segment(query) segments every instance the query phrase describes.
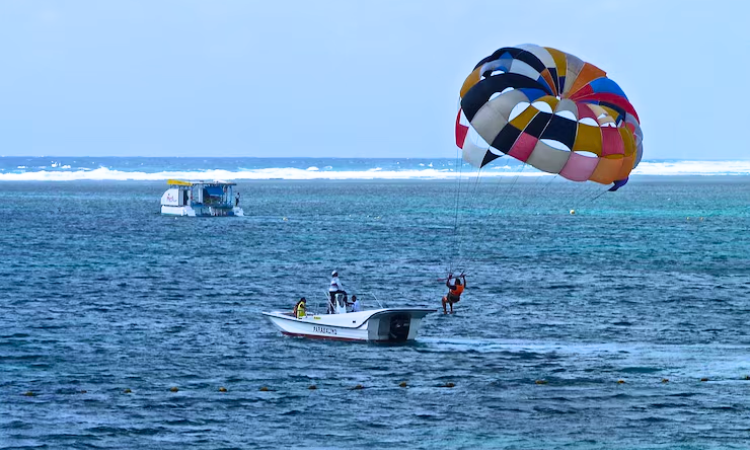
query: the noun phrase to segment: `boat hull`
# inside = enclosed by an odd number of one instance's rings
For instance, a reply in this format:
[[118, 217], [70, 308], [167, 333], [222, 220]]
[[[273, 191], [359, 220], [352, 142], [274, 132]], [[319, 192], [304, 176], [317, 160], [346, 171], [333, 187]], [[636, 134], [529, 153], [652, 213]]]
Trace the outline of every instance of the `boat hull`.
[[202, 207], [180, 206], [175, 206], [161, 205], [161, 214], [164, 215], [188, 217], [213, 217], [236, 216], [244, 216], [243, 208], [238, 207], [234, 207], [230, 209], [226, 208], [215, 208], [206, 206]]
[[338, 314], [313, 315], [298, 319], [287, 313], [279, 312], [263, 313], [284, 335], [309, 338], [348, 341], [375, 342], [406, 342], [415, 340], [425, 315], [435, 311], [434, 309], [408, 308], [389, 308], [352, 313]]

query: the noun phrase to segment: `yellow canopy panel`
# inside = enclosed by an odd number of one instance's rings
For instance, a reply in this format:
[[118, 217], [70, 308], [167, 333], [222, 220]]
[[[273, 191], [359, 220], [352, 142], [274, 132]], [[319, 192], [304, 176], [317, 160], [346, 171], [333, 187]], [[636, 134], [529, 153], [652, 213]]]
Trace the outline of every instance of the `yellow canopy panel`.
[[185, 181], [173, 179], [168, 179], [167, 184], [170, 185], [188, 186], [192, 186], [194, 184], [193, 183]]

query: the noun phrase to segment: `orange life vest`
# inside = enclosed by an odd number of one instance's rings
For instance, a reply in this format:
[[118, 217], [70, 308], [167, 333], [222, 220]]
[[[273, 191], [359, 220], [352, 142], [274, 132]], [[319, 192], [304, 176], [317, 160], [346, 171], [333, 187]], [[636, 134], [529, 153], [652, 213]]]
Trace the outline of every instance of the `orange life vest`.
[[456, 284], [455, 287], [449, 289], [451, 294], [457, 297], [459, 297], [462, 293], [464, 290], [464, 286], [462, 285]]

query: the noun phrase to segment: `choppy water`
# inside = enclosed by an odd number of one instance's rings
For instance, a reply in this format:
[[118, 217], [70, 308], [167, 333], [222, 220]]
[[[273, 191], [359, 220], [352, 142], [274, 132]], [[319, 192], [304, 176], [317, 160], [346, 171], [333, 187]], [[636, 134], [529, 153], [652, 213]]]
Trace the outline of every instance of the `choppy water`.
[[[459, 233], [454, 235], [454, 183], [439, 181], [240, 181], [247, 218], [177, 219], [156, 215], [163, 182], [7, 182], [0, 184], [0, 448], [331, 448], [505, 448], [512, 449], [749, 448], [750, 440], [750, 364], [750, 184], [742, 177], [636, 179], [619, 192], [592, 199], [599, 192], [541, 180], [463, 183]], [[350, 292], [375, 292], [392, 305], [437, 306], [444, 289], [437, 280], [451, 263], [469, 271], [469, 287], [454, 316], [428, 315], [418, 343], [397, 347], [310, 341], [282, 337], [259, 312], [292, 307], [297, 297], [322, 298], [334, 267]]]

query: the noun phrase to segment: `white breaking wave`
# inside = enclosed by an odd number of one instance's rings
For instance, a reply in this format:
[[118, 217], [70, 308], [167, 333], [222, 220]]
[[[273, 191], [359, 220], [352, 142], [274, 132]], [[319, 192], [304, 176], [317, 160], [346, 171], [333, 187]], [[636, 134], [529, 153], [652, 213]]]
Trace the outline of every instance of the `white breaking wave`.
[[750, 160], [746, 161], [684, 161], [662, 162], [655, 161], [651, 162], [643, 161], [638, 166], [632, 173], [638, 175], [750, 175]]
[[[337, 171], [329, 170], [320, 170], [313, 166], [306, 169], [290, 168], [274, 168], [254, 169], [189, 171], [133, 172], [116, 170], [104, 167], [94, 169], [84, 168], [62, 171], [39, 170], [16, 173], [0, 173], [0, 181], [55, 181], [106, 180], [123, 181], [132, 180], [155, 181], [171, 179], [204, 180], [268, 180], [272, 179], [305, 180], [325, 179], [338, 180], [361, 179], [365, 180], [382, 179], [404, 180], [409, 179], [455, 179], [456, 173], [450, 169], [438, 169], [430, 168], [407, 170], [384, 170], [379, 167], [362, 170]], [[635, 175], [660, 175], [664, 176], [685, 175], [750, 175], [750, 161], [677, 161], [673, 162], [655, 161], [651, 162], [643, 161], [633, 173]], [[508, 165], [499, 167], [489, 166], [481, 171], [481, 177], [530, 177], [551, 175], [528, 167], [517, 166], [512, 168]], [[462, 177], [472, 177], [476, 175], [476, 169], [464, 167]], [[503, 171], [491, 171], [490, 168], [498, 169]]]
[[354, 179], [449, 179], [455, 177], [455, 173], [447, 170], [437, 170], [433, 169], [425, 170], [377, 171], [315, 171], [293, 168], [272, 168], [234, 171], [224, 170], [190, 171], [165, 171], [153, 173], [120, 171], [101, 167], [97, 169], [86, 171], [39, 171], [20, 173], [8, 173], [0, 174], [0, 181], [65, 181], [88, 180], [108, 180], [123, 181], [132, 180], [155, 181], [171, 179], [202, 180], [262, 180], [277, 179], [300, 180], [327, 179], [337, 180]]

